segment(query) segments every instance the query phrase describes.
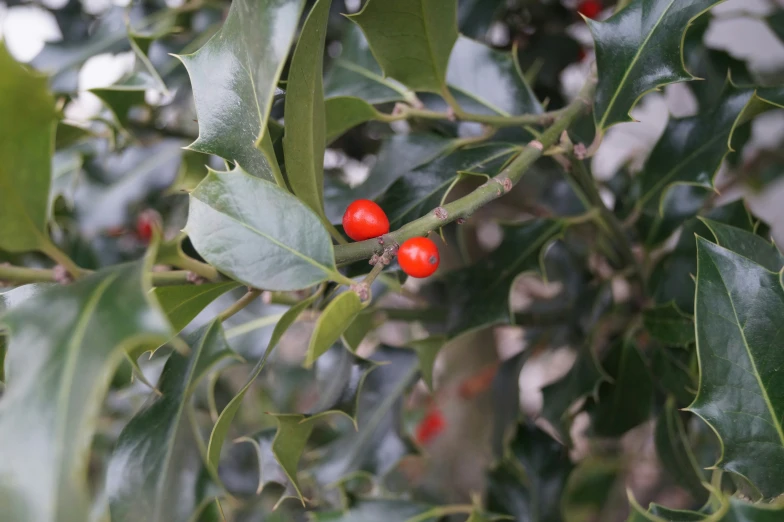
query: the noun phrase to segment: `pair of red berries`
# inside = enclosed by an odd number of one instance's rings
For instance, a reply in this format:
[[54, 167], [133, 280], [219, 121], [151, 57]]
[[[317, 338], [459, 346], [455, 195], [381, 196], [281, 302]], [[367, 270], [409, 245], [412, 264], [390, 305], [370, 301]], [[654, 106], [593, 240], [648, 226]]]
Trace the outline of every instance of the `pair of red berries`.
[[[373, 201], [362, 199], [353, 202], [348, 206], [344, 214], [342, 222], [345, 233], [353, 240], [360, 241], [379, 237], [389, 232], [389, 221], [383, 210]], [[437, 246], [432, 240], [424, 237], [414, 237], [403, 242], [397, 253], [398, 262], [402, 270], [411, 277], [422, 278], [432, 275], [436, 270], [440, 262], [440, 258]]]

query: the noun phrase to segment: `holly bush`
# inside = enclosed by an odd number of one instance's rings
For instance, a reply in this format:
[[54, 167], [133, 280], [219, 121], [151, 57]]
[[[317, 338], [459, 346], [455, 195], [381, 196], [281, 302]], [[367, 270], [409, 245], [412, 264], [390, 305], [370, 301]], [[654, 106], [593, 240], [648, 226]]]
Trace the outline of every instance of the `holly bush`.
[[[551, 0], [191, 0], [180, 5], [145, 0], [95, 13], [74, 0], [50, 10], [64, 34], [27, 64], [20, 64], [0, 41], [0, 378], [0, 519], [10, 522], [131, 521], [533, 521], [782, 521], [784, 484], [784, 257], [771, 240], [770, 227], [752, 214], [745, 198], [768, 192], [782, 169], [781, 143], [755, 143], [752, 125], [781, 118], [784, 96], [780, 72], [762, 72], [706, 42], [713, 23], [748, 16], [743, 10], [713, 12], [719, 0], [634, 0], [574, 2]], [[609, 176], [594, 176], [595, 156], [637, 125], [631, 115], [647, 93], [675, 84], [694, 107], [672, 116], [640, 163], [623, 163]], [[390, 232], [354, 243], [341, 228], [343, 211], [358, 198], [376, 202], [389, 221]], [[395, 258], [401, 243], [427, 235], [439, 246], [424, 259], [442, 264], [431, 278], [407, 278]], [[133, 66], [112, 85], [85, 90], [79, 69], [106, 52], [133, 56]], [[784, 12], [772, 10], [762, 22], [783, 36]], [[76, 117], [86, 99], [101, 103], [93, 115]]]

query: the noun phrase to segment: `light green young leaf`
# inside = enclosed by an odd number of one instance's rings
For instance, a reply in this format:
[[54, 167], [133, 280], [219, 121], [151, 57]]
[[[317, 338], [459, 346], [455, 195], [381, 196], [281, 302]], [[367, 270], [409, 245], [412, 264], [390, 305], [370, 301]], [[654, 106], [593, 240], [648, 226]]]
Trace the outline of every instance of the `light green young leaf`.
[[357, 97], [341, 96], [332, 98], [326, 100], [325, 104], [326, 124], [326, 142], [330, 143], [347, 131], [356, 126], [365, 122], [375, 120], [380, 117], [379, 112], [371, 105], [367, 102]]
[[605, 21], [586, 20], [595, 40], [599, 81], [597, 88], [594, 109], [595, 119], [599, 132], [619, 122], [631, 121], [630, 111], [645, 93], [667, 84], [693, 80], [693, 76], [684, 67], [682, 49], [683, 36], [689, 24], [698, 16], [723, 0], [634, 0], [625, 8]]
[[326, 32], [331, 0], [318, 0], [314, 5], [302, 29], [301, 35], [294, 52], [288, 77], [285, 104], [285, 122], [286, 130], [283, 139], [283, 146], [289, 183], [294, 193], [317, 214], [323, 215], [323, 163], [326, 144], [326, 118], [323, 87], [323, 60]]
[[365, 306], [356, 292], [349, 290], [339, 295], [329, 303], [317, 320], [315, 329], [311, 338], [304, 363], [305, 367], [309, 367], [339, 339]]
[[377, 60], [386, 75], [401, 82], [411, 89], [417, 91], [441, 92], [445, 84], [446, 72], [452, 48], [458, 37], [457, 24], [457, 0], [398, 0], [391, 2], [384, 0], [369, 0], [360, 12], [349, 17], [361, 27]]
[[305, 0], [234, 0], [221, 30], [196, 53], [179, 57], [186, 67], [191, 79], [199, 123], [200, 137], [189, 147], [194, 150], [215, 155], [238, 164], [247, 172], [270, 181], [276, 180], [269, 149], [260, 150], [275, 90], [296, 33]]
[[23, 252], [39, 249], [49, 242], [46, 228], [51, 178], [51, 164], [57, 120], [54, 98], [48, 89], [46, 77], [36, 74], [14, 60], [0, 40], [0, 119], [3, 123], [0, 127], [0, 174], [0, 249], [12, 252]]
[[216, 283], [208, 283], [200, 285], [183, 285], [156, 287], [153, 292], [165, 314], [169, 319], [175, 331], [179, 332], [186, 326], [205, 308], [216, 299], [222, 295], [240, 286], [237, 282], [231, 281]]
[[224, 408], [217, 419], [210, 435], [207, 452], [208, 465], [217, 472], [222, 447], [232, 422], [248, 389], [261, 372], [268, 358], [286, 331], [298, 318], [301, 313], [311, 305], [321, 294], [316, 292], [314, 295], [298, 303], [285, 312], [274, 328], [265, 352], [262, 357], [251, 371], [245, 384]]
[[[123, 359], [125, 351], [141, 345], [156, 345], [169, 340], [174, 334], [165, 317], [149, 299], [149, 282], [143, 276], [147, 268], [140, 263], [121, 265], [90, 275], [69, 286], [51, 286], [16, 306], [2, 317], [2, 322], [8, 329], [10, 337], [6, 359], [7, 386], [0, 404], [0, 505], [4, 506], [4, 515], [15, 522], [83, 522], [89, 518], [89, 491], [87, 480], [88, 454], [101, 403], [116, 368]], [[40, 379], [41, 372], [46, 372], [48, 378]]]
[[771, 272], [747, 258], [698, 237], [698, 259], [695, 313], [700, 375], [698, 394], [690, 408], [712, 426], [722, 441], [722, 455], [718, 467], [742, 475], [768, 499], [784, 492], [784, 431], [782, 424], [784, 417], [784, 374], [780, 370], [784, 362], [784, 352], [774, 348], [784, 343], [784, 333], [777, 318], [784, 317], [784, 291], [779, 274]]
[[210, 171], [208, 175], [190, 195], [190, 208], [186, 230], [194, 247], [203, 258], [223, 273], [238, 281], [255, 288], [286, 291], [306, 288], [329, 279], [345, 280], [336, 270], [332, 242], [318, 217], [298, 199], [269, 181], [250, 176], [238, 168], [230, 172]]
[[223, 358], [234, 355], [226, 341], [221, 324], [216, 320], [204, 326], [188, 337], [187, 342], [191, 350], [189, 357], [173, 351], [165, 365], [158, 385], [161, 395], [152, 395], [149, 403], [131, 419], [121, 433], [108, 464], [106, 487], [113, 521], [122, 522], [187, 522], [196, 508], [199, 499], [195, 498], [195, 486], [192, 477], [201, 470], [202, 462], [186, 409], [194, 388], [210, 367]]

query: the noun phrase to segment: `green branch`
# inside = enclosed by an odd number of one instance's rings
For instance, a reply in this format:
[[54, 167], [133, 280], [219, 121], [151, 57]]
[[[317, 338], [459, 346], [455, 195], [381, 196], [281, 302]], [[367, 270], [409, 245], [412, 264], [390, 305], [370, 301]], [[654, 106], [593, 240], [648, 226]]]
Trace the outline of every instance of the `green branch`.
[[385, 244], [394, 243], [399, 244], [412, 237], [423, 236], [434, 230], [460, 218], [466, 219], [475, 211], [509, 191], [522, 177], [527, 170], [542, 156], [544, 151], [558, 142], [563, 131], [569, 128], [577, 118], [588, 110], [596, 85], [595, 77], [591, 77], [576, 98], [568, 106], [561, 110], [558, 119], [542, 133], [538, 140], [529, 143], [513, 162], [497, 175], [468, 195], [443, 206], [438, 213], [432, 212], [407, 224], [395, 231], [383, 237], [334, 247], [336, 262], [341, 265], [369, 258], [374, 254], [381, 254]]
[[[0, 264], [0, 282], [6, 282], [16, 284], [43, 283], [48, 283], [57, 282], [54, 270], [5, 265]], [[190, 271], [181, 271], [151, 272], [153, 286], [168, 286], [186, 284], [190, 284], [189, 277]], [[82, 270], [82, 274], [86, 275], [93, 272], [88, 270]]]
[[379, 113], [378, 120], [387, 123], [415, 118], [428, 120], [451, 121], [460, 121], [480, 123], [498, 127], [503, 127], [533, 125], [548, 125], [560, 117], [565, 109], [537, 114], [527, 114], [514, 116], [492, 115], [487, 115], [467, 113], [457, 106], [451, 106], [452, 112], [443, 112], [421, 109], [400, 103], [392, 114]]

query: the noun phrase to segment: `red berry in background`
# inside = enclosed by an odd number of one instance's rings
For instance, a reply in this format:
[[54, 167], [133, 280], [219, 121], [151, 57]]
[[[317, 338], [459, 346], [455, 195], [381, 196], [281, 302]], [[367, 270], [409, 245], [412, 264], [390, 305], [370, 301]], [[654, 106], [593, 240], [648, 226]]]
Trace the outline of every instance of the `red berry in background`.
[[348, 206], [344, 214], [342, 222], [345, 233], [354, 241], [361, 241], [381, 236], [389, 232], [389, 221], [384, 211], [374, 202], [369, 200], [361, 199], [353, 202]]
[[401, 268], [407, 275], [417, 278], [424, 278], [433, 274], [436, 270], [440, 262], [439, 252], [436, 244], [430, 239], [423, 237], [414, 237], [403, 242], [398, 251], [398, 262]]
[[443, 432], [446, 426], [446, 422], [442, 413], [437, 408], [432, 408], [425, 416], [418, 425], [415, 432], [415, 438], [418, 443], [422, 444], [426, 444]]
[[144, 242], [149, 242], [153, 235], [154, 227], [160, 226], [161, 222], [160, 215], [155, 210], [150, 209], [143, 211], [138, 215], [136, 225], [136, 233], [138, 238]]
[[587, 0], [582, 2], [578, 6], [577, 11], [586, 17], [591, 19], [595, 19], [602, 11], [602, 3], [597, 0]]

